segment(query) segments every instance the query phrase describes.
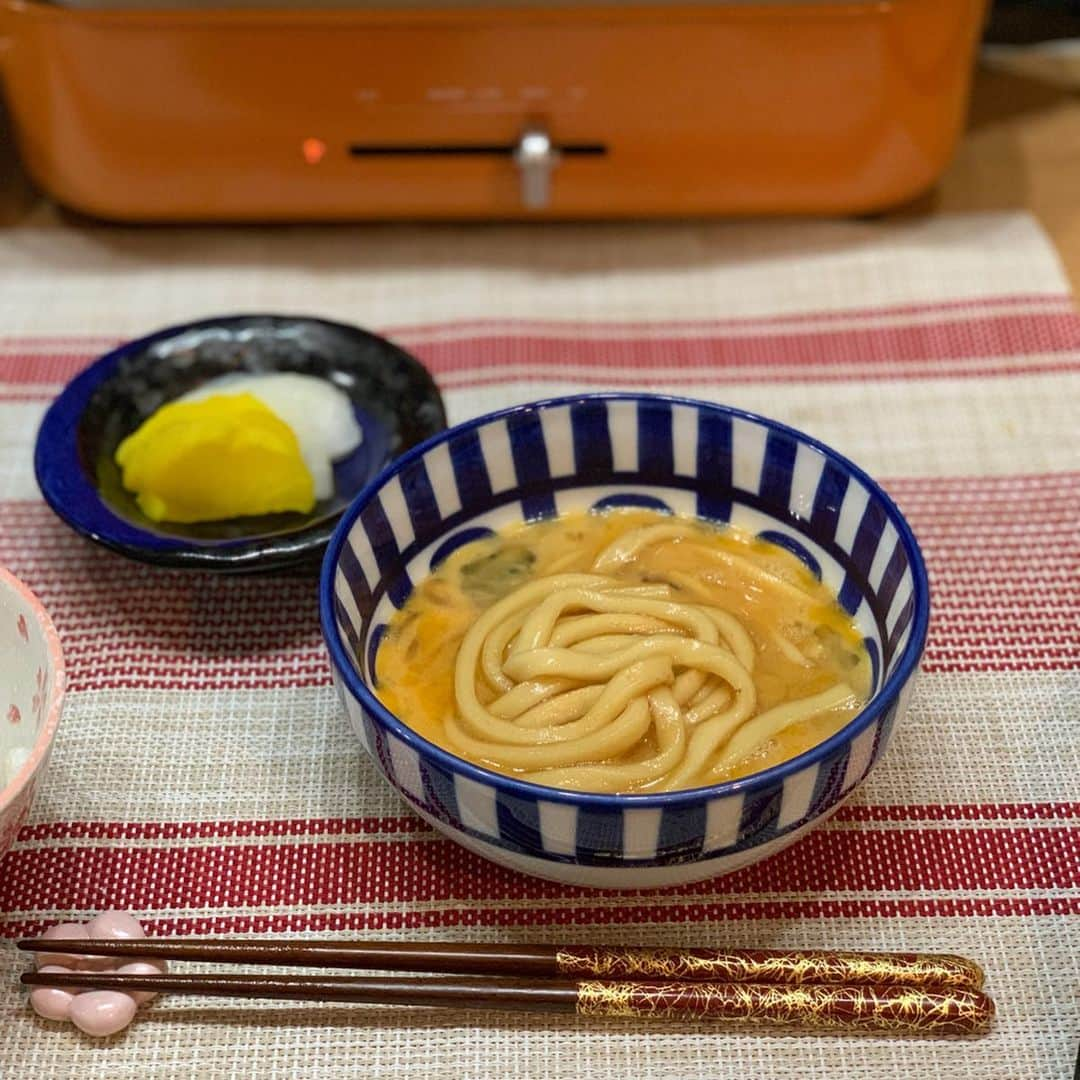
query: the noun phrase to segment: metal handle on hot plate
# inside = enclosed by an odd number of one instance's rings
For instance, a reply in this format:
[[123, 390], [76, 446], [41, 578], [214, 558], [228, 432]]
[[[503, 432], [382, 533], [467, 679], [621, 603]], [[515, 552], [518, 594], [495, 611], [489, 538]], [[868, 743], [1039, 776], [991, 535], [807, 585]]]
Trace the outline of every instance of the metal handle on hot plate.
[[521, 200], [526, 209], [545, 209], [550, 203], [552, 174], [560, 160], [560, 154], [546, 131], [540, 127], [530, 127], [522, 134], [512, 155], [519, 172]]

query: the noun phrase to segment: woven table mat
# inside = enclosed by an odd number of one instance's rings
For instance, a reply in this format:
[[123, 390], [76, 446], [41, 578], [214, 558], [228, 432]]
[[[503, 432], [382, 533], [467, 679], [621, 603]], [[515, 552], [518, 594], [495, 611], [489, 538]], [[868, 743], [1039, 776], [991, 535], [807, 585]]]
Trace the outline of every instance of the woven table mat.
[[[40, 595], [63, 637], [71, 689], [49, 772], [18, 842], [0, 862], [0, 939], [113, 906], [132, 910], [155, 932], [957, 951], [983, 961], [1000, 1016], [992, 1035], [976, 1040], [821, 1037], [526, 1016], [166, 999], [154, 1004], [123, 1037], [99, 1043], [32, 1016], [16, 983], [24, 961], [0, 941], [0, 1076], [107, 1078], [395, 1077], [708, 1078], [951, 1076], [996, 1080], [1065, 1080], [1076, 1052], [1080, 971], [1080, 548], [1080, 322], [1049, 243], [1025, 215], [968, 215], [905, 224], [841, 223], [467, 229], [122, 230], [71, 225], [0, 232], [0, 559]], [[651, 893], [594, 893], [516, 876], [462, 851], [409, 814], [365, 761], [338, 710], [317, 624], [315, 579], [298, 574], [228, 579], [138, 566], [78, 539], [43, 506], [32, 476], [32, 440], [47, 404], [70, 377], [117, 340], [214, 312], [315, 313], [382, 329], [419, 356], [438, 378], [453, 421], [529, 398], [612, 387], [678, 392], [760, 411], [819, 437], [862, 464], [896, 496], [926, 551], [935, 603], [928, 648], [910, 711], [882, 765], [833, 820], [775, 858], [722, 879]]]

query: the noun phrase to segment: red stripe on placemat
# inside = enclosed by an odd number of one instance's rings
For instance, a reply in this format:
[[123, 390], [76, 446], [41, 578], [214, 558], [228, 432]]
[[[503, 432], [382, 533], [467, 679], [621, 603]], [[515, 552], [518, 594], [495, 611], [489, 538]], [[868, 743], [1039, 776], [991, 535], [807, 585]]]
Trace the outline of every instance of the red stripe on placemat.
[[83, 840], [155, 840], [305, 836], [359, 836], [375, 834], [429, 834], [434, 832], [433, 828], [417, 817], [409, 815], [342, 819], [334, 818], [176, 822], [48, 822], [23, 827], [18, 834], [19, 842], [66, 839]]
[[[18, 834], [19, 842], [68, 839], [79, 840], [156, 840], [317, 836], [358, 836], [378, 834], [433, 834], [433, 828], [413, 815], [355, 818], [312, 818], [167, 822], [56, 821], [24, 826]], [[907, 822], [1069, 820], [1080, 817], [1080, 803], [1054, 803], [920, 804], [848, 804], [839, 808], [832, 820], [836, 822]]]
[[[686, 331], [698, 333], [723, 329], [735, 330], [755, 327], [794, 326], [865, 321], [869, 322], [910, 318], [944, 318], [969, 312], [984, 318], [991, 314], [1009, 313], [1018, 308], [1034, 308], [1059, 315], [1074, 316], [1079, 314], [1070, 294], [1015, 294], [922, 303], [831, 309], [810, 309], [794, 312], [707, 318], [632, 320], [503, 318], [463, 318], [440, 323], [397, 324], [380, 328], [380, 333], [402, 339], [453, 333], [491, 334], [513, 330], [546, 333], [573, 331], [600, 333], [642, 334]], [[126, 340], [116, 335], [26, 335], [0, 336], [0, 353], [19, 354], [33, 348], [63, 350], [73, 355], [84, 350], [116, 347]]]
[[[143, 918], [141, 922], [151, 936], [310, 933], [357, 931], [403, 931], [465, 927], [591, 927], [605, 925], [639, 925], [648, 928], [669, 924], [690, 923], [697, 925], [713, 922], [818, 919], [940, 918], [1066, 916], [1080, 914], [1080, 897], [1036, 897], [1004, 898], [886, 899], [713, 901], [658, 905], [626, 903], [609, 907], [525, 907], [443, 908], [421, 911], [362, 910], [337, 913], [234, 914], [211, 917]], [[0, 920], [0, 938], [15, 939], [39, 935], [58, 919]]]
[[[1080, 354], [1063, 361], [1025, 361], [1020, 358], [1035, 355], [1080, 353], [1080, 315], [1055, 313], [994, 315], [943, 320], [931, 324], [867, 326], [821, 329], [767, 330], [726, 334], [705, 332], [692, 336], [636, 337], [614, 325], [593, 331], [597, 336], [572, 339], [510, 330], [452, 340], [421, 342], [414, 347], [417, 354], [435, 375], [495, 382], [507, 380], [498, 370], [513, 365], [515, 378], [551, 378], [566, 370], [588, 378], [588, 372], [603, 371], [605, 380], [647, 370], [660, 384], [673, 377], [687, 382], [690, 371], [716, 378], [784, 366], [811, 371], [816, 379], [829, 368], [844, 365], [860, 369], [852, 377], [892, 377], [909, 364], [924, 365], [923, 376], [963, 374], [967, 366], [948, 362], [1013, 357], [1015, 370], [1026, 371], [1039, 366], [1080, 367]], [[975, 373], [995, 373], [988, 362]], [[793, 381], [807, 377], [796, 371], [789, 376]]]
[[[415, 334], [456, 328], [489, 329], [510, 325], [534, 328], [602, 328], [613, 325], [626, 329], [645, 331], [659, 327], [729, 327], [839, 321], [933, 315], [959, 311], [982, 311], [1023, 307], [1055, 308], [1066, 314], [1077, 313], [1071, 293], [1017, 293], [898, 304], [889, 304], [849, 308], [809, 309], [790, 312], [697, 319], [623, 320], [525, 319], [466, 318], [444, 323], [401, 324], [382, 328], [384, 334]], [[29, 344], [67, 346], [110, 346], [119, 344], [123, 339], [113, 335], [72, 334], [54, 335], [25, 334], [0, 337], [0, 350], [23, 347]]]
[[[688, 375], [661, 368], [645, 369], [629, 375], [612, 372], [597, 380], [584, 368], [576, 373], [546, 369], [533, 365], [516, 373], [513, 378], [476, 376], [454, 377], [440, 375], [439, 384], [444, 392], [481, 390], [505, 386], [509, 381], [542, 387], [557, 384], [568, 392], [572, 388], [582, 392], [654, 390], [657, 385], [664, 385], [669, 392], [691, 394], [703, 388], [749, 384], [843, 383], [875, 381], [906, 381], [945, 378], [951, 379], [1009, 377], [1061, 374], [1080, 371], [1080, 361], [1003, 363], [988, 362], [947, 368], [936, 362], [864, 373], [856, 367], [815, 371], [811, 376], [796, 368], [778, 369], [759, 368], [741, 372], [733, 369], [718, 370], [710, 376]], [[34, 400], [47, 401], [47, 395], [40, 395]]]
[[[576, 324], [582, 336], [572, 337], [574, 327], [531, 323], [449, 324], [393, 332], [403, 345], [412, 348], [432, 373], [456, 387], [567, 379], [576, 382], [618, 384], [647, 378], [668, 385], [714, 381], [802, 381], [808, 378], [866, 378], [992, 376], [1080, 369], [1080, 315], [1070, 311], [998, 312], [946, 317], [930, 322], [822, 327], [820, 323], [850, 315], [800, 316], [803, 326], [755, 320], [718, 323], [646, 324]], [[18, 351], [18, 345], [2, 359], [1, 382], [14, 385], [64, 383], [93, 361], [93, 355], [73, 347], [54, 352]], [[48, 397], [48, 393], [5, 390], [10, 398]], [[897, 320], [897, 312], [881, 311], [878, 318]]]
[[[446, 839], [417, 843], [359, 840], [325, 843], [214, 845], [173, 848], [75, 847], [12, 849], [5, 857], [0, 888], [0, 911], [65, 910], [116, 907], [144, 910], [352, 904], [398, 904], [459, 901], [539, 901], [586, 895], [585, 891], [529, 878], [492, 865]], [[771, 859], [726, 876], [721, 887], [725, 895], [903, 891], [1039, 890], [1080, 887], [1080, 828], [1042, 826], [1038, 828], [817, 831]], [[668, 895], [704, 895], [716, 892], [715, 881], [668, 890]]]
[[1059, 802], [1053, 803], [919, 804], [848, 804], [841, 807], [834, 816], [833, 821], [863, 822], [926, 821], [961, 821], [1069, 820], [1080, 817], [1080, 802]]
[[[583, 392], [653, 390], [661, 383], [668, 392], [689, 393], [707, 387], [749, 384], [814, 383], [922, 380], [936, 378], [998, 378], [1080, 372], [1080, 359], [1065, 361], [1032, 361], [1021, 364], [990, 361], [967, 364], [950, 369], [935, 360], [922, 365], [887, 369], [865, 373], [857, 369], [819, 370], [810, 375], [792, 367], [784, 370], [760, 368], [741, 372], [733, 369], [718, 369], [710, 375], [684, 375], [675, 370], [660, 368], [644, 369], [629, 375], [612, 372], [599, 379], [583, 368], [575, 372], [544, 368], [531, 364], [511, 376], [439, 376], [439, 386], [445, 392], [488, 389], [514, 383], [541, 386], [556, 384]], [[0, 403], [48, 404], [56, 397], [53, 389], [9, 391], [0, 382]]]

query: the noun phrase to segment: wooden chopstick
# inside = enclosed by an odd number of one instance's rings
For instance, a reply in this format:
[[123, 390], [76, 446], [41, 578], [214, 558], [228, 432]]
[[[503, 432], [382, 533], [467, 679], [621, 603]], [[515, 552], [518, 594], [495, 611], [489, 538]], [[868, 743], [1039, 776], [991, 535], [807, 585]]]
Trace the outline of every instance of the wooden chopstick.
[[813, 985], [803, 987], [705, 982], [618, 981], [485, 977], [370, 977], [275, 975], [238, 973], [137, 975], [104, 972], [32, 973], [23, 974], [22, 983], [31, 986], [61, 986], [72, 989], [102, 989], [407, 1006], [427, 1006], [681, 1020], [705, 1019], [749, 1023], [764, 1027], [800, 1027], [834, 1031], [884, 1031], [901, 1034], [966, 1035], [983, 1033], [995, 1014], [992, 1000], [978, 991], [931, 992], [905, 987]]
[[41, 953], [64, 953], [111, 957], [209, 961], [215, 963], [441, 973], [465, 975], [506, 975], [554, 978], [662, 979], [799, 986], [814, 985], [893, 986], [935, 990], [979, 990], [983, 984], [983, 969], [967, 958], [941, 954], [881, 953], [822, 951], [682, 949], [609, 946], [568, 946], [317, 940], [256, 940], [208, 938], [63, 940], [38, 938], [18, 942], [19, 949]]

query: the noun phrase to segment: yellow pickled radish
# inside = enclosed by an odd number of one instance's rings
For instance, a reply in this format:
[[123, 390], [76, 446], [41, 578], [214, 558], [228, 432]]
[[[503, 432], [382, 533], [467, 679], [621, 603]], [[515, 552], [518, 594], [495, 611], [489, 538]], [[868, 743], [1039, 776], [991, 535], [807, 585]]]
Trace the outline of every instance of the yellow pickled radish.
[[124, 487], [135, 494], [138, 505], [150, 520], [189, 523], [288, 511], [310, 512], [315, 504], [314, 483], [293, 430], [279, 416], [250, 393], [218, 395], [191, 402], [175, 402], [161, 407], [118, 447], [115, 456]]

